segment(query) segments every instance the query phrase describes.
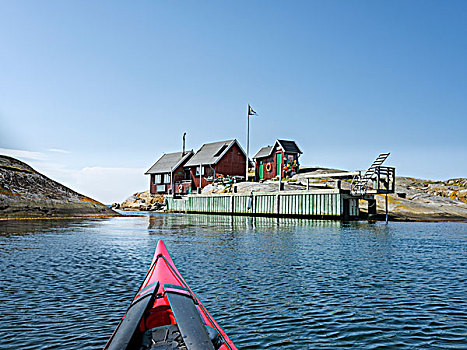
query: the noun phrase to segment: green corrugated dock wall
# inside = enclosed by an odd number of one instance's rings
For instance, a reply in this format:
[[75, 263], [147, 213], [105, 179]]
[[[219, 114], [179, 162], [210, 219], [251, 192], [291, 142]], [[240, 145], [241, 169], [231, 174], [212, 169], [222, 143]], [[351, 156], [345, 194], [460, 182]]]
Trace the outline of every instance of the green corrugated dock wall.
[[258, 192], [250, 195], [246, 194], [224, 194], [202, 195], [191, 195], [184, 198], [178, 199], [171, 197], [167, 197], [167, 210], [171, 212], [194, 213], [205, 213], [235, 215], [264, 216], [271, 216], [312, 217], [342, 219], [349, 219], [358, 217], [359, 213], [357, 199], [334, 190], [323, 190], [319, 191], [269, 192]]

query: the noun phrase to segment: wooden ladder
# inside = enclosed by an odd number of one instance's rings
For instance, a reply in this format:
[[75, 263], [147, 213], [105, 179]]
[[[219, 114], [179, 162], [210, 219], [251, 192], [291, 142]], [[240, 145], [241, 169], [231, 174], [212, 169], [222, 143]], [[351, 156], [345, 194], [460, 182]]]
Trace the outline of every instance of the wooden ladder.
[[351, 185], [351, 194], [356, 195], [362, 195], [366, 193], [368, 183], [372, 178], [375, 175], [377, 167], [381, 166], [391, 153], [387, 153], [382, 153], [378, 155], [378, 156], [368, 169], [367, 169], [363, 175], [356, 175], [353, 179]]

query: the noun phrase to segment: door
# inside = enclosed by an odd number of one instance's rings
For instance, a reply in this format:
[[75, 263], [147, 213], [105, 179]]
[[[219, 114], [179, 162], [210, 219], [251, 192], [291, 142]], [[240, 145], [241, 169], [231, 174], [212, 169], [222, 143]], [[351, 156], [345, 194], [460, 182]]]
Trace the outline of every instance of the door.
[[259, 178], [262, 179], [263, 179], [263, 161], [260, 161], [259, 168]]
[[281, 153], [277, 153], [276, 156], [276, 176], [280, 177], [281, 173], [282, 154]]

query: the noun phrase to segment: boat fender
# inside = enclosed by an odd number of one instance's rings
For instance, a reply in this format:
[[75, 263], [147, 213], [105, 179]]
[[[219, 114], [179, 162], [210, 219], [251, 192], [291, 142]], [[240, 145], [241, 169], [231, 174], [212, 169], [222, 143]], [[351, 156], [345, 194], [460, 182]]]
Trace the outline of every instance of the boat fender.
[[271, 163], [267, 163], [266, 165], [266, 169], [269, 173], [270, 172], [272, 168]]
[[252, 203], [253, 197], [251, 196], [249, 196], [247, 200], [247, 210], [250, 210], [252, 207]]

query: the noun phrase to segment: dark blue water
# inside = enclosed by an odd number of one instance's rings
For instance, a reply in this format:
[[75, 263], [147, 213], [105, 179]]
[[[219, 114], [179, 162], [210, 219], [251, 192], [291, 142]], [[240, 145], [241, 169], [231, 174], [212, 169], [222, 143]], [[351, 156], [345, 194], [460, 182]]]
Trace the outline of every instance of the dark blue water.
[[163, 239], [181, 273], [214, 317], [240, 349], [333, 349], [338, 348], [395, 349], [467, 349], [467, 223], [403, 223], [377, 224], [298, 220], [191, 215], [152, 215], [141, 217], [83, 220], [50, 220], [0, 222], [0, 349], [95, 349], [102, 348], [137, 290], [150, 262], [157, 240]]

